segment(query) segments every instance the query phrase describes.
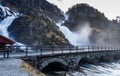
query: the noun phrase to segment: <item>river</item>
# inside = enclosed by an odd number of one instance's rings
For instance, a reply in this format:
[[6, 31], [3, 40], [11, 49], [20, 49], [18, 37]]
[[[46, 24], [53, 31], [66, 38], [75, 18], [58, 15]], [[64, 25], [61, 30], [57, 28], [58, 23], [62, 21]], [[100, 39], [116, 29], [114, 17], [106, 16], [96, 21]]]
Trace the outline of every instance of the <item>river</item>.
[[68, 72], [66, 76], [120, 76], [120, 60], [118, 61], [110, 62], [106, 63], [102, 63], [98, 65], [92, 65], [88, 64], [80, 66], [80, 70], [78, 71], [72, 72]]

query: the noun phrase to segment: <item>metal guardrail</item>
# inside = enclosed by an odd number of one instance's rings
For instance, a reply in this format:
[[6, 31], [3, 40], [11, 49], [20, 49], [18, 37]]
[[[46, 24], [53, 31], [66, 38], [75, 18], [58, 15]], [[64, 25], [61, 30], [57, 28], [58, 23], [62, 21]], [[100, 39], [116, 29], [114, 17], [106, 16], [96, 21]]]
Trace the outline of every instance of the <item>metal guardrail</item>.
[[80, 53], [92, 52], [96, 52], [101, 51], [99, 52], [108, 51], [120, 51], [120, 46], [118, 45], [105, 45], [107, 46], [103, 45], [99, 46], [101, 45], [90, 45], [92, 46], [86, 45], [78, 46], [64, 45], [58, 45], [54, 46], [50, 45], [43, 45], [41, 46], [12, 46], [12, 47], [10, 46], [6, 46], [4, 51], [0, 52], [1, 53], [3, 54], [3, 57], [18, 57], [29, 56], [33, 56], [37, 55], [42, 56], [47, 55], [45, 56], [50, 55], [62, 54], [60, 55], [65, 54]]

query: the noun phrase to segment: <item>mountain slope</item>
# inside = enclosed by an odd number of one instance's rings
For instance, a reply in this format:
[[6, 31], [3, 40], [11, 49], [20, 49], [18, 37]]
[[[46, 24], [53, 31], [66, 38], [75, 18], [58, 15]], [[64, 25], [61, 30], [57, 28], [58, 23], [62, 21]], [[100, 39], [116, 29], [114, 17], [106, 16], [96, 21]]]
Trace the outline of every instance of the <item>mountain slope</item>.
[[10, 26], [9, 28], [8, 26], [9, 36], [14, 38], [17, 42], [20, 42], [27, 45], [35, 45], [33, 46], [40, 45], [60, 45], [69, 44], [68, 40], [67, 40], [58, 28], [55, 23], [59, 21], [64, 19], [64, 16], [60, 9], [59, 9], [55, 6], [49, 3], [45, 0], [13, 0], [15, 1], [11, 0], [3, 0], [1, 1], [2, 5], [10, 7], [11, 9], [16, 11], [20, 13], [20, 16], [16, 19], [14, 20]]
[[65, 23], [63, 24], [66, 26], [72, 31], [75, 32], [79, 32], [77, 31], [81, 30], [81, 28], [85, 26], [85, 23], [88, 23], [90, 27], [91, 31], [89, 32], [91, 32], [89, 37], [91, 44], [105, 44], [103, 45], [108, 44], [106, 45], [120, 44], [119, 40], [120, 41], [119, 37], [120, 39], [120, 24], [116, 21], [115, 20], [113, 21], [108, 20], [104, 15], [104, 14], [100, 12], [96, 9], [92, 7], [87, 4], [78, 4], [76, 5], [69, 9], [69, 10], [66, 14], [69, 16]]
[[39, 15], [43, 15], [47, 16], [52, 20], [56, 22], [60, 22], [58, 21], [65, 18], [64, 17], [63, 12], [59, 9], [58, 8], [58, 7], [54, 5], [49, 3], [45, 0], [13, 0], [15, 1], [11, 0], [2, 0], [2, 2], [1, 0], [2, 4], [8, 6], [13, 8], [11, 9], [15, 9], [19, 12], [23, 14], [31, 15], [33, 12], [36, 14], [38, 13]]

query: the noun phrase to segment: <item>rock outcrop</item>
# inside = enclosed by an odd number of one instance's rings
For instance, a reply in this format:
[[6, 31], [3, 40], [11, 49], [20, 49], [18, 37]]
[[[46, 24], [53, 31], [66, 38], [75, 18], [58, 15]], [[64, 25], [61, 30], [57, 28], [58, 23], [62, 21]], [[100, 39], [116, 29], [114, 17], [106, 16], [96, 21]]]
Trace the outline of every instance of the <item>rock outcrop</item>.
[[84, 26], [85, 23], [89, 23], [90, 28], [92, 29], [91, 33], [91, 37], [90, 35], [89, 37], [91, 44], [100, 44], [109, 45], [120, 44], [119, 40], [120, 41], [119, 37], [120, 39], [120, 23], [119, 23], [115, 20], [111, 21], [106, 18], [103, 13], [100, 12], [96, 9], [92, 7], [87, 4], [78, 4], [76, 5], [69, 9], [69, 10], [66, 14], [69, 16], [64, 25], [68, 27], [70, 30], [75, 32], [79, 30], [80, 30], [80, 28]]
[[38, 13], [40, 15], [44, 15], [48, 17], [50, 18], [48, 19], [51, 19], [53, 21], [58, 22], [63, 19], [64, 19], [64, 16], [62, 11], [56, 6], [52, 4], [51, 4], [45, 0], [13, 0], [15, 1], [11, 0], [3, 0], [1, 1], [2, 5], [8, 6], [13, 8], [10, 8], [16, 10], [19, 12], [23, 14], [31, 15], [32, 14], [33, 16], [33, 13], [37, 14]]
[[56, 8], [58, 7], [54, 5], [49, 3], [45, 0], [13, 0], [15, 1], [11, 0], [3, 0], [1, 1], [2, 5], [10, 7], [11, 9], [20, 13], [20, 15], [17, 19], [16, 18], [13, 22], [10, 26], [11, 27], [8, 27], [9, 36], [13, 37], [17, 42], [20, 42], [27, 45], [32, 45], [36, 46], [43, 45], [68, 45], [69, 43], [68, 41], [61, 32], [58, 28], [55, 23], [60, 21], [64, 19], [64, 16], [60, 9]]

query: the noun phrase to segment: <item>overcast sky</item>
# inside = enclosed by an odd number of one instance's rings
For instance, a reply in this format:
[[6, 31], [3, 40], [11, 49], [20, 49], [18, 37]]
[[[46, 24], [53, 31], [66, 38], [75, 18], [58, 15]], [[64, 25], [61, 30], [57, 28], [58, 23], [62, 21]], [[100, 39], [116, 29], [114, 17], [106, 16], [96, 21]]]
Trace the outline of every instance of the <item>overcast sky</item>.
[[92, 6], [105, 14], [106, 17], [111, 20], [116, 18], [116, 16], [120, 16], [120, 0], [46, 0], [58, 6], [62, 11], [66, 12], [68, 9], [69, 8], [76, 4], [82, 3], [86, 3], [90, 5], [91, 6]]

